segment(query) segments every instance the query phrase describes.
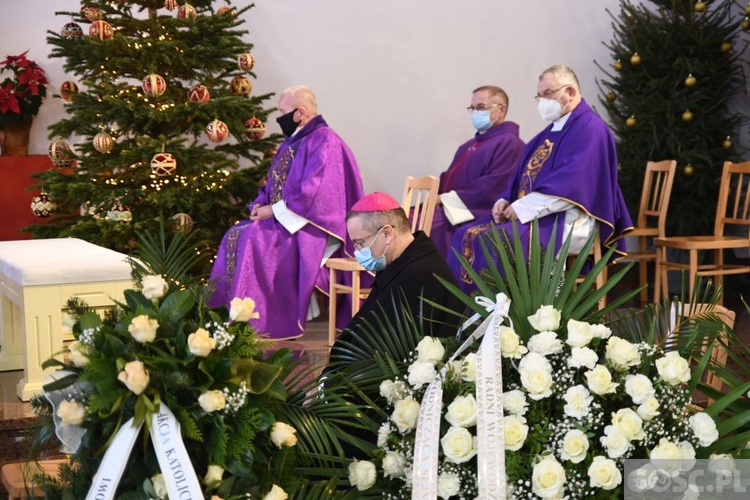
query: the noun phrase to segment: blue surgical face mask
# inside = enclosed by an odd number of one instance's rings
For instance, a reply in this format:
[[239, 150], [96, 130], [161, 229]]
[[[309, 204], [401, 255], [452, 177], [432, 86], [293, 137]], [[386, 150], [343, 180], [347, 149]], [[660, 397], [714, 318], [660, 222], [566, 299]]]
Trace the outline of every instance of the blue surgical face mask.
[[372, 257], [371, 246], [378, 238], [383, 228], [381, 228], [370, 244], [360, 250], [355, 249], [354, 256], [360, 265], [369, 271], [374, 272], [378, 272], [384, 270], [386, 267], [386, 259], [385, 254], [387, 250], [388, 244], [384, 250], [383, 253], [379, 258]]
[[494, 121], [490, 119], [490, 111], [486, 110], [472, 110], [471, 120], [472, 124], [478, 132], [482, 133], [489, 129], [493, 125]]

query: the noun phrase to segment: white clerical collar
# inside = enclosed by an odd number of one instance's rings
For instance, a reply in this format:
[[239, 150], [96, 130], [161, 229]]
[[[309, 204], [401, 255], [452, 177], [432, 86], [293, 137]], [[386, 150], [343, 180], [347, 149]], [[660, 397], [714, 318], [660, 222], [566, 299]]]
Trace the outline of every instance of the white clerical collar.
[[571, 111], [560, 118], [554, 121], [553, 124], [551, 131], [555, 132], [558, 131], [562, 130], [572, 113], [572, 111]]

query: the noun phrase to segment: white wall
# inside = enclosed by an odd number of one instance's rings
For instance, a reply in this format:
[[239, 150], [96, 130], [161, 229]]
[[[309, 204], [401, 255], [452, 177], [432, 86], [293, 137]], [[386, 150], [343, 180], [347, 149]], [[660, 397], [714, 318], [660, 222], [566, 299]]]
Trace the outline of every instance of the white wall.
[[[438, 174], [446, 169], [458, 145], [473, 135], [467, 111], [473, 87], [492, 83], [503, 87], [511, 97], [508, 118], [521, 124], [521, 137], [528, 140], [543, 127], [533, 101], [538, 74], [550, 64], [567, 63], [579, 76], [584, 97], [593, 105], [599, 105], [595, 78], [603, 75], [593, 62], [609, 63], [609, 53], [602, 43], [611, 41], [611, 20], [605, 9], [618, 13], [618, 0], [527, 1], [492, 0], [257, 0], [255, 8], [246, 13], [249, 42], [253, 43], [258, 79], [254, 86], [257, 92], [278, 92], [291, 85], [306, 84], [318, 94], [320, 111], [332, 127], [347, 141], [358, 159], [367, 191], [382, 190], [400, 198], [404, 175]], [[53, 13], [80, 9], [79, 0], [0, 0], [0, 57], [30, 49], [29, 55], [46, 69], [54, 92], [66, 78], [59, 59], [46, 59], [51, 49], [46, 43], [46, 30], [58, 31], [68, 20]], [[33, 125], [31, 154], [46, 154], [48, 142], [46, 126], [62, 117], [63, 105], [48, 97]], [[247, 1], [234, 1], [235, 5], [245, 5]], [[269, 128], [278, 129], [272, 119]]]

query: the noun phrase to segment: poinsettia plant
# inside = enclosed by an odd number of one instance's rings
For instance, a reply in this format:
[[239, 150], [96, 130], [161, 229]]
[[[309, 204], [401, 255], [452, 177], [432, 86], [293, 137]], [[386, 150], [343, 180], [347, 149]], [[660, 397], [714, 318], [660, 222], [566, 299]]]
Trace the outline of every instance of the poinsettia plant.
[[13, 56], [8, 55], [5, 60], [0, 63], [0, 73], [11, 72], [12, 76], [7, 76], [0, 84], [0, 124], [26, 121], [37, 114], [46, 95], [46, 85], [48, 81], [44, 70], [34, 61], [27, 59], [28, 50], [19, 55]]

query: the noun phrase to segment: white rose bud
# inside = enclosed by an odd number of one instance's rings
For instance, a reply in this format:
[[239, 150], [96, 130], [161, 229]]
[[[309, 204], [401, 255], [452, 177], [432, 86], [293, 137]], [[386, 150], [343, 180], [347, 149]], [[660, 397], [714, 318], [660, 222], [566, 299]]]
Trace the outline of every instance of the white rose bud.
[[118, 380], [125, 384], [128, 389], [137, 395], [141, 394], [149, 384], [150, 379], [149, 374], [145, 369], [143, 363], [140, 361], [133, 361], [126, 364], [123, 370], [118, 373]]
[[585, 433], [577, 429], [571, 429], [564, 435], [560, 451], [560, 455], [563, 460], [567, 460], [575, 464], [579, 463], [585, 459], [589, 446], [589, 442]]
[[263, 500], [288, 500], [288, 495], [282, 488], [275, 484], [274, 484], [270, 492], [266, 494], [263, 498]]
[[199, 404], [206, 413], [210, 413], [215, 411], [222, 410], [226, 405], [226, 399], [223, 393], [218, 390], [210, 390], [201, 394], [198, 399]]
[[292, 447], [296, 445], [297, 441], [296, 432], [295, 428], [283, 422], [275, 422], [271, 430], [270, 437], [271, 441], [279, 448], [286, 447]]
[[688, 382], [691, 377], [690, 368], [687, 360], [681, 357], [677, 351], [669, 351], [664, 357], [657, 359], [655, 363], [659, 374], [667, 383], [674, 386], [679, 384]]
[[528, 349], [520, 344], [520, 337], [511, 329], [505, 326], [500, 326], [501, 355], [504, 357], [509, 358], [519, 359], [528, 352]]
[[719, 435], [715, 422], [708, 414], [700, 412], [693, 415], [689, 418], [689, 424], [699, 442], [700, 446], [705, 447], [709, 446], [718, 439]]
[[85, 419], [86, 407], [79, 402], [66, 400], [62, 400], [57, 409], [56, 414], [61, 420], [62, 426], [75, 425], [81, 425]]
[[428, 362], [424, 362], [417, 360], [408, 367], [408, 382], [413, 388], [418, 389], [425, 385], [430, 383], [437, 376], [437, 372], [433, 363]]
[[143, 277], [141, 281], [141, 287], [142, 293], [147, 299], [152, 300], [160, 298], [164, 295], [168, 287], [167, 282], [159, 275], [149, 275]]
[[594, 393], [598, 395], [602, 395], [616, 392], [617, 385], [619, 384], [612, 382], [612, 376], [606, 366], [599, 364], [592, 370], [585, 372], [584, 375], [587, 381], [588, 388]]
[[546, 455], [533, 466], [532, 475], [532, 492], [542, 498], [560, 498], [563, 496], [566, 477], [565, 471], [561, 464], [551, 455]]
[[476, 366], [477, 358], [476, 353], [469, 353], [463, 360], [461, 364], [461, 376], [462, 380], [467, 382], [471, 382], [475, 381], [476, 375]]
[[543, 331], [531, 337], [527, 344], [529, 351], [538, 353], [544, 356], [561, 352], [563, 348], [563, 344], [558, 338], [556, 333], [552, 331]]
[[467, 429], [459, 427], [450, 427], [446, 434], [442, 437], [440, 441], [443, 452], [448, 461], [456, 464], [465, 463], [475, 456], [477, 452], [476, 441], [476, 437], [471, 434]]
[[572, 347], [584, 347], [588, 345], [593, 338], [593, 334], [591, 330], [591, 325], [587, 323], [570, 319], [567, 324], [568, 338], [567, 336], [566, 343]]
[[511, 390], [503, 394], [504, 409], [508, 414], [522, 416], [528, 411], [528, 403], [525, 394], [519, 390]]
[[475, 398], [472, 394], [464, 396], [457, 396], [448, 407], [445, 417], [446, 419], [451, 425], [459, 427], [470, 427], [476, 425], [477, 421], [477, 411]]
[[202, 328], [198, 328], [195, 332], [190, 334], [187, 340], [189, 349], [192, 354], [196, 356], [205, 357], [216, 347], [216, 340], [209, 335], [208, 331]]
[[406, 459], [401, 453], [394, 451], [388, 451], [387, 450], [382, 462], [383, 471], [385, 477], [392, 477], [396, 478], [405, 476], [406, 464]]
[[641, 361], [641, 357], [637, 346], [624, 339], [617, 337], [610, 337], [607, 343], [605, 358], [617, 369], [623, 371], [632, 366], [638, 365]]
[[163, 475], [161, 474], [157, 474], [151, 477], [151, 482], [158, 499], [166, 498], [168, 492]]
[[616, 463], [612, 460], [602, 456], [596, 456], [589, 467], [588, 472], [591, 487], [600, 488], [607, 490], [614, 490], [622, 481], [622, 475]]
[[70, 361], [77, 367], [84, 367], [88, 365], [90, 360], [86, 355], [85, 352], [89, 348], [78, 341], [74, 341], [69, 343], [67, 347]]
[[432, 363], [433, 365], [441, 361], [445, 354], [445, 348], [438, 338], [431, 337], [424, 337], [419, 343], [416, 348], [418, 355], [417, 359], [421, 362]]
[[527, 318], [532, 327], [539, 332], [546, 331], [555, 331], [560, 327], [561, 312], [550, 305], [543, 305], [531, 316]]
[[419, 402], [415, 401], [412, 396], [409, 396], [395, 403], [391, 419], [396, 425], [398, 429], [402, 434], [416, 427], [416, 424], [420, 406]]
[[625, 391], [633, 400], [634, 404], [642, 404], [648, 397], [653, 395], [654, 393], [653, 385], [650, 379], [646, 376], [642, 374], [633, 375], [631, 374], [626, 376], [625, 381]]
[[148, 343], [154, 341], [158, 327], [159, 327], [157, 319], [150, 319], [148, 315], [140, 315], [133, 318], [128, 328], [128, 330], [133, 338], [140, 343]]
[[204, 478], [204, 484], [211, 488], [215, 488], [218, 487], [222, 480], [224, 472], [224, 468], [220, 466], [216, 465], [209, 465], [206, 474]]
[[234, 298], [230, 303], [230, 307], [229, 316], [232, 321], [241, 322], [246, 322], [250, 320], [259, 318], [259, 314], [255, 310], [255, 301], [250, 298]]
[[503, 421], [504, 431], [505, 449], [511, 451], [516, 451], [522, 448], [528, 435], [529, 428], [524, 417], [515, 415], [504, 416], [504, 423]]
[[660, 414], [659, 407], [660, 405], [657, 399], [652, 395], [646, 398], [642, 404], [636, 410], [639, 416], [645, 421], [650, 421], [655, 417]]
[[438, 496], [443, 499], [447, 500], [452, 497], [459, 495], [461, 486], [460, 477], [456, 472], [442, 472], [438, 477]]
[[365, 491], [374, 485], [377, 478], [377, 475], [375, 466], [372, 462], [366, 461], [359, 461], [355, 459], [348, 467], [348, 474], [350, 483], [360, 491]]

